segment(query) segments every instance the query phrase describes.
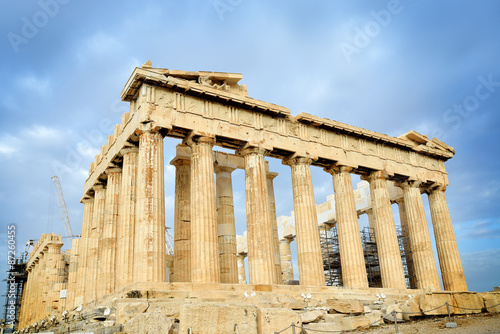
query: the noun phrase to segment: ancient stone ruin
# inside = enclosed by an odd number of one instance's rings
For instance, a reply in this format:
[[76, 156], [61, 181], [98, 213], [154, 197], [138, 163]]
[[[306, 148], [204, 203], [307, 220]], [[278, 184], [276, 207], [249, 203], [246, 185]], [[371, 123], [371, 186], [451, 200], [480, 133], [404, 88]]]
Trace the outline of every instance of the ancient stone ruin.
[[[133, 71], [122, 92], [122, 100], [130, 103], [130, 112], [125, 113], [90, 166], [81, 201], [84, 207], [81, 238], [73, 241], [70, 257], [61, 253], [62, 239], [54, 235], [44, 235], [32, 251], [27, 268], [29, 274], [23, 293], [19, 327], [26, 332], [49, 328], [58, 334], [68, 330], [101, 333], [169, 333], [273, 333], [292, 325], [326, 330], [351, 329], [378, 321], [396, 309], [400, 317], [447, 313], [446, 307], [424, 313], [447, 302], [453, 314], [481, 312], [499, 301], [498, 294], [479, 294], [468, 291], [445, 195], [448, 179], [444, 163], [454, 155], [454, 150], [443, 142], [410, 131], [397, 138], [304, 113], [293, 116], [287, 108], [250, 98], [239, 73], [191, 72], [153, 68], [149, 62]], [[370, 202], [361, 213], [367, 213], [375, 235], [381, 286], [370, 288], [358, 220], [359, 208], [351, 180], [351, 173], [362, 175]], [[176, 167], [175, 192], [174, 257], [165, 253], [165, 213], [163, 140], [166, 136], [180, 139], [176, 156], [170, 163]], [[273, 181], [276, 174], [269, 170], [265, 157], [279, 159], [291, 168], [294, 211], [293, 225], [276, 217]], [[319, 225], [336, 226], [342, 286], [326, 286]], [[246, 219], [247, 231], [244, 236], [236, 237], [231, 174], [237, 168], [245, 170]], [[315, 204], [310, 166], [317, 166], [332, 175], [333, 203], [321, 213]], [[390, 202], [397, 202], [411, 260], [412, 284], [407, 281]], [[423, 206], [422, 192], [428, 196], [443, 285], [441, 286]], [[290, 238], [296, 238], [299, 285], [290, 285]], [[233, 150], [234, 154], [214, 152], [214, 145]], [[335, 215], [320, 222], [323, 213], [329, 210]], [[248, 269], [243, 261], [248, 256]]]

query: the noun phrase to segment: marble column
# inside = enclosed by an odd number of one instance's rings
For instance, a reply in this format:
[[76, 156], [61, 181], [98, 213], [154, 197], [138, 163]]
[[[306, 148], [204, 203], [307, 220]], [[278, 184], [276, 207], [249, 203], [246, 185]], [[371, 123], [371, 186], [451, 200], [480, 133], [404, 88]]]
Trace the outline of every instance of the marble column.
[[[282, 284], [281, 278], [282, 274], [280, 251], [278, 229], [276, 213], [276, 209], [274, 187], [273, 182], [274, 178], [279, 174], [277, 173], [267, 171], [266, 175], [269, 200], [270, 211], [272, 224], [273, 236], [274, 257], [275, 261], [276, 275], [278, 281], [277, 284]], [[268, 168], [268, 164], [266, 164], [266, 171]]]
[[176, 167], [175, 190], [174, 236], [174, 243], [173, 282], [191, 282], [191, 159], [176, 159], [170, 163]]
[[103, 184], [97, 184], [93, 187], [94, 193], [94, 205], [93, 209], [92, 222], [89, 233], [89, 247], [87, 251], [87, 266], [85, 276], [85, 295], [84, 302], [87, 303], [93, 300], [97, 297], [98, 273], [98, 268], [100, 261], [101, 238], [104, 219], [105, 209], [106, 189]]
[[371, 235], [375, 233], [375, 219], [372, 208], [366, 211], [366, 213], [368, 217], [368, 222]]
[[282, 284], [289, 284], [290, 280], [294, 280], [293, 266], [290, 243], [294, 240], [290, 238], [285, 238], [280, 241], [280, 253], [281, 259], [282, 277]]
[[310, 166], [313, 160], [308, 158], [299, 157], [287, 160], [283, 162], [291, 167], [293, 198], [295, 217], [295, 222], [299, 276], [300, 285], [325, 286], [325, 280], [323, 267], [316, 208]]
[[246, 198], [247, 232], [248, 255], [249, 277], [250, 284], [277, 284], [278, 280], [275, 267], [272, 224], [269, 205], [269, 195], [267, 187], [266, 170], [264, 157], [266, 152], [264, 149], [256, 147], [250, 147], [242, 150], [240, 153], [244, 157], [245, 165], [245, 188]]
[[116, 259], [116, 273], [115, 278], [116, 290], [121, 289], [133, 283], [135, 231], [136, 217], [137, 185], [138, 162], [139, 150], [137, 146], [123, 148], [120, 152], [123, 158], [121, 185], [119, 199], [119, 211], [116, 232], [117, 236]]
[[345, 166], [335, 166], [326, 170], [333, 176], [333, 181], [335, 197], [335, 204], [340, 256], [342, 272], [343, 287], [362, 288], [368, 287], [368, 283], [365, 263], [358, 220], [351, 177], [350, 172], [353, 168]]
[[66, 289], [67, 294], [67, 284], [66, 280], [67, 278], [65, 270], [66, 264], [63, 253], [61, 252], [61, 248], [63, 245], [62, 238], [58, 236], [57, 241], [53, 244], [49, 244], [49, 247], [55, 247], [54, 256], [54, 268], [51, 268], [52, 272], [51, 283], [53, 287], [52, 307], [52, 311], [58, 312], [59, 314], [65, 309], [67, 298], [60, 298], [60, 291]]
[[375, 171], [364, 178], [370, 183], [370, 190], [374, 220], [375, 237], [383, 288], [406, 289], [406, 284], [401, 256], [395, 224], [391, 206], [390, 198], [386, 180], [386, 175], [380, 171]]
[[217, 210], [218, 232], [218, 237], [220, 264], [220, 269], [221, 283], [238, 283], [238, 268], [236, 256], [236, 240], [235, 223], [233, 197], [233, 192], [231, 174], [236, 168], [215, 164], [216, 182]]
[[445, 195], [445, 191], [446, 187], [442, 186], [438, 186], [429, 190], [428, 197], [435, 237], [436, 245], [443, 282], [444, 290], [449, 291], [468, 291], [461, 260], [451, 219]]
[[398, 205], [402, 234], [404, 241], [404, 248], [406, 259], [406, 263], [410, 286], [411, 290], [416, 288], [416, 281], [413, 261], [409, 233], [408, 220], [406, 216], [406, 208], [404, 202], [404, 198], [400, 198], [395, 201]]
[[214, 160], [212, 148], [215, 143], [215, 139], [210, 137], [198, 137], [188, 143], [192, 150], [191, 161], [191, 281], [198, 283], [220, 283], [220, 271], [218, 241], [218, 231], [215, 190], [214, 169]]
[[53, 284], [51, 284], [51, 275], [52, 273], [50, 269], [55, 265], [54, 257], [52, 256], [50, 248], [47, 245], [44, 251], [44, 257], [43, 262], [45, 262], [44, 267], [45, 267], [42, 273], [42, 281], [41, 279], [42, 284], [43, 298], [42, 296], [43, 305], [40, 309], [40, 313], [41, 317], [45, 317], [46, 315], [50, 313], [51, 308], [52, 304], [52, 300]]
[[97, 298], [106, 295], [116, 290], [115, 289], [116, 255], [117, 239], [117, 235], [116, 231], [119, 217], [119, 199], [121, 187], [122, 172], [121, 168], [114, 167], [106, 169], [107, 179], [107, 186], [105, 204], [105, 209], [102, 240], [101, 251], [101, 259], [98, 268], [98, 272], [99, 282], [97, 290]]
[[245, 263], [244, 261], [247, 255], [245, 254], [239, 254], [237, 255], [238, 275], [238, 283], [241, 284], [247, 284], [246, 280]]
[[420, 191], [420, 182], [414, 181], [410, 181], [399, 184], [403, 190], [406, 211], [406, 215], [408, 222], [410, 241], [418, 289], [432, 288], [438, 291], [441, 290], [439, 278], [432, 248], [431, 241]]
[[81, 201], [84, 205], [84, 209], [83, 214], [81, 238], [79, 244], [79, 252], [80, 256], [76, 281], [74, 303], [75, 307], [76, 306], [83, 304], [84, 300], [86, 284], [86, 277], [88, 268], [88, 257], [90, 245], [90, 235], [93, 216], [94, 197], [86, 197]]
[[66, 309], [71, 311], [75, 306], [75, 299], [77, 282], [78, 274], [80, 263], [80, 243], [83, 239], [76, 239], [76, 238], [72, 240], [72, 245], [70, 257], [70, 262], [68, 270], [68, 284], [67, 288]]
[[134, 250], [134, 265], [133, 282], [164, 282], [166, 278], [166, 257], [165, 234], [165, 211], [164, 178], [163, 136], [154, 130], [148, 129], [139, 134], [139, 153], [138, 160], [136, 216]]

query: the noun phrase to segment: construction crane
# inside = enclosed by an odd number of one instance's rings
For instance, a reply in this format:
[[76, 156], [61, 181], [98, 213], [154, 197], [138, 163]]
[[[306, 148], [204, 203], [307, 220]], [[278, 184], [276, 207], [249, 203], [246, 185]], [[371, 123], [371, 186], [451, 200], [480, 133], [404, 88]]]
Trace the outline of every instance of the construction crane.
[[173, 241], [174, 239], [172, 235], [169, 231], [170, 227], [166, 226], [165, 233], [166, 252], [167, 255], [173, 255], [174, 253]]
[[63, 195], [62, 190], [58, 176], [52, 176], [51, 179], [54, 185], [57, 200], [66, 236], [66, 238], [73, 240], [74, 236], [72, 230], [69, 217], [68, 215], [67, 208]]

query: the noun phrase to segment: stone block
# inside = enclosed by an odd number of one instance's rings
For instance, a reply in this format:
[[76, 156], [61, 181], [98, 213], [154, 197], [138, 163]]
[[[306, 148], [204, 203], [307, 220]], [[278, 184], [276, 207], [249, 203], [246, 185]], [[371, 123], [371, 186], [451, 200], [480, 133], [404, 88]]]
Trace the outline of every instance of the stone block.
[[179, 328], [179, 333], [187, 333], [190, 328], [193, 334], [201, 333], [206, 334], [231, 333], [235, 332], [235, 325], [239, 333], [257, 333], [257, 309], [253, 306], [245, 304], [219, 304], [206, 303], [202, 304], [198, 304], [184, 305], [181, 309]]
[[[486, 307], [487, 312], [492, 313], [496, 313], [500, 312], [500, 301], [500, 293], [492, 292], [487, 292], [485, 293], [481, 293], [479, 294], [481, 298], [482, 298], [484, 302], [484, 306]], [[496, 305], [498, 306], [493, 306]]]
[[327, 305], [330, 309], [330, 314], [332, 310], [338, 313], [351, 314], [359, 314], [363, 313], [364, 309], [364, 305], [360, 302], [357, 300], [347, 300], [331, 299], [327, 299]]
[[180, 315], [180, 308], [190, 302], [184, 301], [178, 301], [170, 300], [172, 301], [158, 300], [151, 300], [148, 312], [158, 312], [172, 318], [179, 319]]
[[302, 309], [306, 306], [305, 305], [303, 301], [297, 301], [293, 296], [289, 295], [281, 295], [281, 294], [277, 296], [278, 303], [279, 302], [282, 306], [284, 308], [298, 309]]
[[339, 313], [335, 313], [333, 314], [326, 314], [323, 316], [323, 320], [326, 322], [335, 322], [340, 324], [342, 318], [343, 318], [347, 315]]
[[[443, 315], [447, 314], [447, 309], [444, 305], [447, 301], [450, 306], [453, 305], [451, 295], [446, 293], [427, 293], [419, 296], [419, 306], [422, 312], [426, 315]], [[452, 306], [449, 310], [453, 312]]]
[[123, 327], [123, 331], [128, 334], [173, 334], [173, 327], [174, 321], [163, 314], [159, 313], [143, 313], [138, 315], [137, 315], [125, 323]]
[[305, 324], [318, 321], [320, 319], [321, 319], [326, 312], [321, 310], [315, 310], [311, 311], [307, 311], [303, 313], [300, 314], [300, 317], [303, 324]]
[[[375, 323], [372, 326], [377, 326], [381, 324], [381, 320], [382, 316], [382, 312], [379, 310], [373, 310], [372, 312], [368, 313], [367, 312], [364, 316], [369, 320], [370, 324]], [[375, 322], [379, 321], [378, 323], [376, 323]]]
[[125, 301], [123, 302], [116, 303], [116, 322], [119, 324], [124, 324], [131, 319], [137, 315], [145, 312], [148, 307], [148, 303], [139, 301]]
[[386, 313], [388, 315], [392, 315], [392, 312], [395, 311], [396, 313], [396, 318], [399, 320], [403, 320], [403, 316], [401, 308], [398, 304], [389, 304], [387, 308]]
[[[466, 292], [462, 293], [453, 293], [453, 298], [454, 314], [470, 314], [481, 313], [484, 306], [483, 298], [476, 293], [469, 293]], [[453, 307], [450, 307], [450, 310], [453, 314]]]
[[341, 329], [345, 331], [353, 330], [358, 328], [367, 326], [370, 324], [370, 320], [366, 317], [362, 315], [358, 316], [348, 316], [341, 319]]
[[[332, 322], [327, 322], [323, 323], [311, 323], [303, 326], [303, 329], [304, 328], [302, 333], [307, 333], [316, 334], [320, 331], [328, 332], [329, 331], [335, 331], [339, 332], [342, 331], [342, 327], [341, 327], [340, 323]], [[300, 331], [296, 329], [296, 333], [300, 333]]]
[[[257, 311], [257, 320], [258, 334], [267, 334], [281, 331], [289, 326], [293, 323], [297, 326], [303, 326], [299, 315], [293, 311], [289, 309], [279, 308], [259, 308]], [[285, 334], [292, 334], [292, 329], [291, 328], [281, 333]], [[240, 333], [244, 333], [241, 330]]]

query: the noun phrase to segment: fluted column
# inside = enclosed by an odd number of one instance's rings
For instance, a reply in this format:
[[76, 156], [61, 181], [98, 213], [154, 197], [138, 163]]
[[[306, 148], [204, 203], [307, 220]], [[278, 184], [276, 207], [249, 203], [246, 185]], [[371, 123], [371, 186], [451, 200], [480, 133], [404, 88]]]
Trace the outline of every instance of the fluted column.
[[166, 278], [165, 220], [164, 174], [163, 143], [163, 136], [154, 129], [148, 129], [139, 134], [139, 156], [138, 161], [136, 223], [135, 228], [134, 253], [134, 265], [133, 282], [164, 282]]
[[421, 289], [430, 288], [441, 291], [439, 278], [432, 248], [431, 241], [420, 191], [420, 182], [414, 181], [410, 181], [399, 184], [403, 190], [406, 212], [406, 216], [408, 220], [409, 233], [417, 284], [417, 288]]
[[220, 264], [220, 275], [221, 283], [238, 283], [238, 268], [236, 256], [236, 238], [232, 183], [231, 174], [236, 168], [215, 164], [216, 182], [217, 210], [218, 232], [218, 237]]
[[103, 230], [101, 250], [101, 259], [98, 268], [99, 283], [97, 289], [97, 297], [101, 297], [114, 291], [115, 287], [116, 254], [117, 238], [116, 230], [119, 217], [119, 198], [121, 186], [122, 169], [114, 167], [106, 170], [108, 176], [107, 181]]
[[325, 285], [325, 280], [323, 267], [316, 208], [315, 204], [313, 187], [310, 169], [310, 165], [313, 161], [312, 159], [299, 157], [283, 161], [291, 167], [293, 198], [294, 207], [298, 265], [299, 269], [299, 281], [301, 285], [306, 285], [321, 286]]
[[198, 137], [188, 143], [192, 150], [191, 161], [191, 281], [199, 283], [220, 283], [220, 278], [217, 220], [214, 172], [214, 161], [212, 148], [215, 142], [214, 138], [208, 137]]
[[245, 182], [247, 227], [248, 259], [250, 284], [278, 284], [275, 267], [272, 224], [269, 205], [269, 194], [267, 188], [266, 174], [264, 157], [266, 152], [263, 148], [252, 147], [244, 149], [240, 153], [244, 156], [245, 164]]
[[383, 288], [406, 289], [406, 284], [402, 261], [394, 219], [391, 206], [390, 198], [385, 175], [380, 171], [376, 171], [364, 178], [370, 183], [370, 189], [374, 222], [375, 237]]
[[361, 288], [368, 287], [368, 283], [360, 232], [350, 172], [352, 168], [344, 166], [335, 166], [326, 170], [333, 176], [333, 181], [335, 197], [335, 203], [340, 255], [341, 262], [343, 286]]
[[239, 254], [237, 255], [238, 275], [238, 280], [239, 284], [247, 284], [246, 280], [245, 263], [244, 261], [247, 255], [245, 254]]
[[52, 268], [52, 275], [51, 280], [53, 283], [52, 294], [52, 309], [60, 314], [65, 309], [67, 298], [60, 299], [60, 291], [65, 289], [67, 290], [66, 274], [65, 270], [66, 264], [63, 253], [61, 252], [61, 248], [63, 244], [61, 237], [57, 236], [58, 241], [54, 244], [49, 245], [49, 247], [53, 246], [55, 248], [54, 255], [54, 268]]
[[280, 254], [281, 258], [282, 278], [282, 282], [288, 285], [290, 280], [294, 280], [293, 266], [292, 259], [290, 243], [294, 240], [289, 238], [285, 238], [280, 241]]
[[66, 310], [72, 310], [75, 306], [75, 301], [77, 281], [80, 264], [80, 243], [83, 239], [72, 239], [72, 247], [70, 257], [70, 262], [68, 270], [68, 283], [67, 287]]
[[404, 198], [400, 198], [395, 201], [398, 205], [402, 235], [403, 236], [407, 270], [409, 278], [410, 288], [415, 289], [416, 287], [416, 282], [415, 273], [412, 255], [411, 244], [409, 234], [408, 220], [406, 216], [406, 208], [404, 202]]
[[93, 187], [94, 191], [94, 204], [91, 229], [89, 235], [89, 248], [87, 252], [87, 263], [85, 285], [85, 295], [84, 302], [87, 303], [91, 301], [97, 297], [98, 273], [98, 268], [100, 261], [101, 239], [104, 220], [105, 209], [106, 189], [103, 184], [98, 184]]
[[42, 311], [42, 317], [50, 314], [52, 309], [53, 302], [55, 293], [53, 276], [55, 276], [54, 270], [56, 266], [55, 261], [56, 261], [55, 254], [59, 249], [54, 246], [50, 244], [46, 246], [45, 253], [46, 263], [44, 273], [44, 278], [43, 291], [44, 299], [43, 297], [44, 305]]
[[370, 209], [366, 211], [366, 213], [368, 217], [368, 222], [370, 230], [370, 233], [374, 233], [375, 231], [375, 218], [373, 213], [373, 209]]
[[436, 245], [443, 282], [444, 290], [451, 291], [468, 291], [461, 260], [451, 219], [445, 195], [445, 186], [439, 186], [429, 190], [428, 197], [435, 237]]
[[76, 279], [75, 296], [74, 305], [76, 306], [80, 305], [84, 303], [85, 291], [87, 286], [86, 281], [88, 273], [88, 266], [89, 262], [88, 260], [90, 244], [90, 236], [91, 232], [93, 215], [94, 205], [94, 197], [87, 197], [82, 200], [84, 207], [82, 226], [82, 231], [81, 238], [79, 243], [80, 251], [80, 257], [78, 269], [78, 273]]
[[173, 282], [191, 282], [191, 159], [176, 159], [170, 163], [176, 167], [175, 192], [174, 236], [174, 259]]
[[138, 160], [139, 148], [135, 146], [123, 148], [120, 152], [123, 158], [121, 185], [119, 200], [119, 212], [116, 232], [117, 236], [116, 259], [116, 269], [115, 282], [117, 290], [133, 283], [135, 233], [136, 215], [137, 187]]
[[[274, 189], [273, 180], [279, 173], [269, 172], [269, 170], [266, 174], [267, 180], [267, 184], [269, 200], [269, 204], [272, 224], [273, 236], [274, 257], [275, 261], [276, 276], [279, 284], [282, 284], [281, 279], [282, 273], [280, 253], [280, 243], [279, 239], [276, 212], [275, 196]], [[266, 170], [268, 167], [266, 165]]]

